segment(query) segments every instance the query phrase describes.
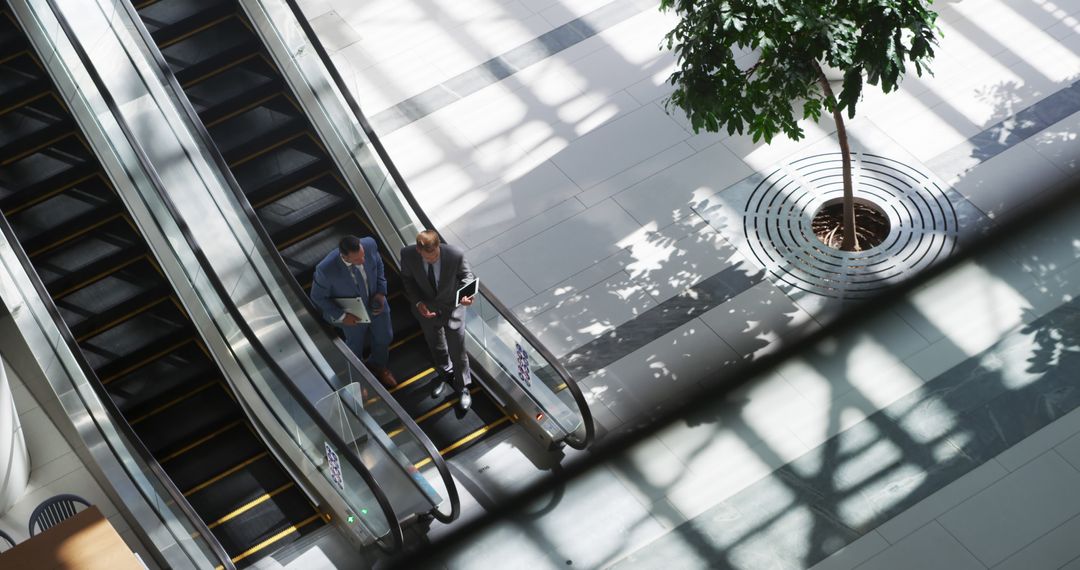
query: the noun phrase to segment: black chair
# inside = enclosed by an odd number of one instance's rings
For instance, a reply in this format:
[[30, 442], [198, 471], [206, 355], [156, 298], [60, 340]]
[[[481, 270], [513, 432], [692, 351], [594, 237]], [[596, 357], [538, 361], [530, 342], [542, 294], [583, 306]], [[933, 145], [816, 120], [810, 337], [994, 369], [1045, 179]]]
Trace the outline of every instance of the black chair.
[[0, 530], [0, 552], [3, 552], [15, 546], [15, 541], [6, 533], [2, 530]]
[[71, 517], [90, 506], [89, 502], [79, 496], [71, 494], [62, 494], [50, 498], [41, 503], [31, 514], [29, 525], [29, 531], [31, 537], [56, 525]]

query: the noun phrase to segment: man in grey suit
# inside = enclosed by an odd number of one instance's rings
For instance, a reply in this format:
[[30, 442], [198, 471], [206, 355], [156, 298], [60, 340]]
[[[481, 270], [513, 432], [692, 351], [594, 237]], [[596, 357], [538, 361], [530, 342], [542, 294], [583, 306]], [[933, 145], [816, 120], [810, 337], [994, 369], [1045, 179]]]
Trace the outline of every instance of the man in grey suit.
[[417, 235], [415, 247], [407, 246], [401, 249], [401, 277], [405, 293], [420, 324], [439, 374], [432, 396], [437, 398], [443, 394], [449, 379], [459, 397], [458, 405], [462, 411], [468, 410], [472, 400], [468, 387], [471, 382], [468, 356], [464, 344], [464, 321], [466, 309], [474, 300], [470, 297], [455, 299], [458, 288], [475, 278], [463, 253], [456, 247], [440, 243], [440, 238], [434, 230], [424, 230]]
[[[388, 367], [389, 349], [393, 334], [389, 306], [386, 299], [387, 287], [383, 264], [375, 239], [367, 237], [346, 236], [340, 240], [338, 248], [328, 253], [316, 266], [311, 293], [311, 298], [327, 320], [344, 331], [347, 346], [361, 359], [367, 334], [371, 332], [372, 350], [367, 365], [381, 382], [388, 388], [396, 387], [396, 380]], [[371, 319], [371, 323], [361, 323], [358, 316], [348, 312], [334, 301], [338, 299], [361, 299], [367, 312]]]

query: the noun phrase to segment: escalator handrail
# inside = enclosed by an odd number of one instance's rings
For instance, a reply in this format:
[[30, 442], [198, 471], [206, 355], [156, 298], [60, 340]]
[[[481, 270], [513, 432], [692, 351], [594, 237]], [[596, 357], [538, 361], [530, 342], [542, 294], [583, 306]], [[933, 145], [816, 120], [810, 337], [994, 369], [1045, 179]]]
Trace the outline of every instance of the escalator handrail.
[[[413, 212], [426, 228], [436, 229], [434, 225], [423, 210], [356, 101], [306, 17], [295, 0], [283, 0], [289, 7], [342, 96], [390, 175]], [[549, 362], [570, 391], [582, 415], [586, 430], [585, 436], [579, 440], [568, 435], [567, 441], [574, 449], [586, 449], [595, 438], [595, 429], [590, 408], [577, 382], [548, 348], [481, 282], [480, 287], [481, 294], [542, 357]]]
[[[189, 125], [196, 132], [230, 190], [256, 237], [264, 247], [275, 254], [267, 256], [280, 274], [286, 277], [280, 285], [287, 287], [312, 321], [318, 323], [351, 367], [364, 376], [368, 384], [391, 409], [405, 428], [422, 446], [442, 479], [451, 507], [450, 514], [444, 514], [435, 506], [430, 514], [445, 524], [457, 519], [461, 512], [460, 496], [455, 481], [439, 451], [411, 417], [373, 376], [338, 336], [332, 326], [322, 320], [310, 299], [303, 291], [282, 259], [276, 252], [276, 247], [233, 174], [217, 145], [201, 120], [145, 26], [131, 2], [121, 2], [129, 20], [140, 35], [148, 53], [173, 94], [173, 98], [187, 115]], [[260, 273], [254, 273], [266, 289], [271, 290]], [[323, 377], [329, 386], [335, 387], [331, 380]]]
[[[396, 552], [403, 547], [404, 541], [402, 529], [388, 498], [369, 471], [330, 425], [315, 409], [272, 358], [234, 304], [230, 302], [228, 291], [214, 272], [208, 270], [203, 272], [250, 344], [268, 364], [275, 375], [282, 379], [282, 383], [301, 407], [364, 480], [371, 490], [390, 525], [393, 545], [389, 552]], [[129, 143], [158, 197], [166, 208], [201, 266], [209, 269], [211, 265], [205, 254], [195, 241], [188, 226], [165, 191], [163, 184], [144, 150], [125, 119], [82, 45], [78, 42], [72, 28], [56, 5], [56, 0], [45, 0], [55, 13], [60, 25], [107, 107]], [[273, 411], [262, 394], [257, 391], [269, 410]], [[385, 548], [379, 537], [375, 537], [381, 548]], [[155, 217], [153, 222], [160, 227]]]

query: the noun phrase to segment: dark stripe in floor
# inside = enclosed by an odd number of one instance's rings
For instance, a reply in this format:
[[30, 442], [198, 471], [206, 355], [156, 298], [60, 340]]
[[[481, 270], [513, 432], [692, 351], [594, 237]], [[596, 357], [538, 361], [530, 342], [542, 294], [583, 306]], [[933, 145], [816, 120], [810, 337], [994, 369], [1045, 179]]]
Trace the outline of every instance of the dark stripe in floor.
[[616, 0], [583, 16], [566, 23], [423, 92], [373, 116], [370, 123], [378, 134], [386, 135], [484, 88], [510, 76], [527, 67], [544, 60], [648, 9], [657, 9], [658, 3], [654, 0]]
[[[1061, 306], [930, 381], [925, 386], [890, 405], [686, 523], [621, 561], [617, 568], [758, 568], [763, 560], [775, 568], [806, 568], [816, 563], [1080, 406], [1080, 393], [1075, 380], [1080, 364], [1080, 299]], [[1023, 370], [1031, 382], [1019, 387], [1011, 371]]]
[[[575, 378], [579, 379], [624, 357], [757, 284], [761, 279], [760, 275], [749, 277], [742, 271], [729, 268], [681, 294], [664, 302], [569, 353], [560, 359]], [[927, 165], [943, 180], [960, 175], [1076, 112], [1080, 112], [1080, 80], [1048, 96], [977, 134], [950, 150], [929, 161]]]
[[727, 301], [760, 282], [764, 276], [762, 271], [748, 268], [744, 263], [732, 266], [706, 279], [678, 295], [665, 301], [609, 332], [568, 353], [560, 359], [573, 377], [583, 378], [593, 371], [605, 367], [713, 308]]

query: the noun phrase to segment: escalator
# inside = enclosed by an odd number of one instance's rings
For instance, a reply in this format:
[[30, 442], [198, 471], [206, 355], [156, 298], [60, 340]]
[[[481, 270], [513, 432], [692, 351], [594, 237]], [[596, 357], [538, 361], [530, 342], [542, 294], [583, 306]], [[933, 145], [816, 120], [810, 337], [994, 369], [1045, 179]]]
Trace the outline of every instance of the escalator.
[[0, 5], [0, 207], [96, 376], [131, 426], [236, 564], [243, 567], [323, 525], [323, 519], [256, 434], [206, 349], [189, 318], [42, 65], [5, 3]]
[[[379, 238], [281, 76], [236, 0], [154, 0], [135, 5], [140, 17], [180, 84], [291, 274], [304, 289], [309, 291], [314, 267], [346, 234]], [[431, 398], [432, 381], [436, 376], [423, 336], [403, 295], [396, 263], [398, 251], [389, 251], [381, 240], [379, 248], [385, 262], [395, 342], [391, 345], [390, 366], [400, 385], [391, 393], [431, 439], [444, 457], [457, 453], [510, 423], [509, 418], [475, 382], [472, 408], [463, 414], [456, 409], [457, 395], [448, 390], [442, 398]]]

